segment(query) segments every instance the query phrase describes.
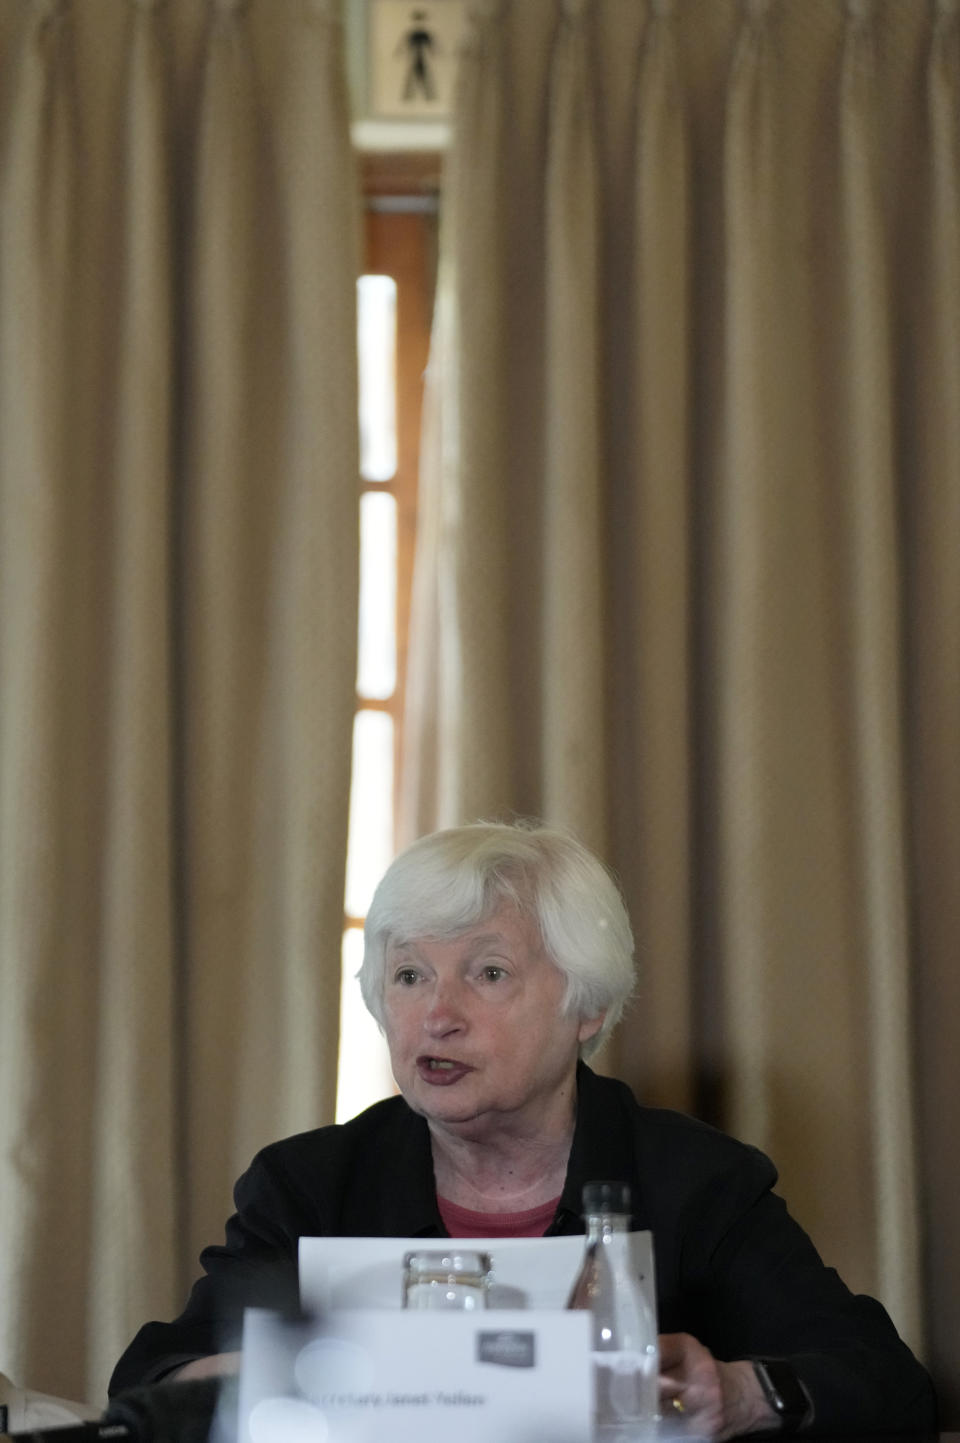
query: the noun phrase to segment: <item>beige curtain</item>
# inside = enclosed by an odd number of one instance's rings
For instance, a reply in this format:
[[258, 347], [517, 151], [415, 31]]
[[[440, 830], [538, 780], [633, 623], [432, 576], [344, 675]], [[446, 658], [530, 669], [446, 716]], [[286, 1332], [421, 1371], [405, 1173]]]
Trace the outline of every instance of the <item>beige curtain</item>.
[[635, 922], [642, 976], [638, 1000], [605, 1059], [648, 1100], [694, 1109], [772, 1153], [790, 1206], [851, 1285], [878, 1294], [939, 1377], [948, 1422], [960, 1424], [960, 1254], [955, 1205], [959, 1094], [952, 1058], [960, 1017], [957, 947], [960, 882], [960, 428], [960, 22], [955, 0], [470, 0], [456, 107], [422, 486], [428, 517], [418, 556], [405, 791], [407, 832], [494, 814], [533, 813], [570, 825], [602, 851], [622, 878]]
[[332, 0], [166, 0], [30, 0], [0, 7], [0, 1160], [0, 1369], [25, 1386], [100, 1402], [111, 1366], [139, 1324], [179, 1306], [202, 1244], [220, 1236], [233, 1180], [257, 1147], [283, 1133], [332, 1120], [336, 1077], [341, 925], [356, 639], [356, 189], [344, 88], [339, 6]]

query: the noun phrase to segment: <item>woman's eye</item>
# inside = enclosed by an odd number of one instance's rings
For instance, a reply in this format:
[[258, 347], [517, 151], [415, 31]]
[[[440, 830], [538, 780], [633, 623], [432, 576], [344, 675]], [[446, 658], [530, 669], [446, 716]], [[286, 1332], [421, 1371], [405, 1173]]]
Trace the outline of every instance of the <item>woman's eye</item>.
[[412, 986], [418, 981], [418, 974], [414, 968], [400, 968], [395, 975], [395, 981], [403, 986]]
[[494, 964], [488, 964], [483, 969], [483, 976], [485, 980], [496, 982], [500, 980], [506, 975], [504, 969], [498, 965]]

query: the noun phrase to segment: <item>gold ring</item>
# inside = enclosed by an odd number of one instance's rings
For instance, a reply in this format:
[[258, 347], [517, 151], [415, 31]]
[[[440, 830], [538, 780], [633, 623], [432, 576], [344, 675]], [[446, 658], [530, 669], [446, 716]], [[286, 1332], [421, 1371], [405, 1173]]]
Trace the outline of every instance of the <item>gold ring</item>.
[[677, 1413], [681, 1414], [685, 1413], [685, 1407], [681, 1398], [678, 1396], [671, 1399], [671, 1406]]

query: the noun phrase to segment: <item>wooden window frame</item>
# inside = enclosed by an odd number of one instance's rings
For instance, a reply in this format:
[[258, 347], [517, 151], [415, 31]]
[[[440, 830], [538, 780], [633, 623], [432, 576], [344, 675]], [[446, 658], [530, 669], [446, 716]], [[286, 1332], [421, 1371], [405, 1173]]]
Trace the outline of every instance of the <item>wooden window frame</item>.
[[[397, 508], [397, 681], [392, 697], [381, 700], [356, 696], [356, 709], [389, 713], [394, 723], [394, 815], [396, 819], [399, 798], [410, 613], [417, 516], [417, 500], [424, 375], [428, 358], [436, 275], [438, 202], [442, 159], [435, 153], [381, 153], [362, 156], [361, 169], [364, 204], [363, 273], [391, 276], [397, 284], [397, 469], [390, 481], [376, 482], [358, 478], [358, 497], [366, 492], [387, 492], [395, 497]], [[345, 926], [362, 926], [363, 918], [346, 914]]]

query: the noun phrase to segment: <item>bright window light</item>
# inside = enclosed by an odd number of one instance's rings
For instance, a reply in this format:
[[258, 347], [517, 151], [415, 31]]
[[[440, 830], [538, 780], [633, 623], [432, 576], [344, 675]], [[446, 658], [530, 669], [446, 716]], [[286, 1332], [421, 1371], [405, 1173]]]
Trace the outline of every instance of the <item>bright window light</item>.
[[348, 1120], [373, 1103], [395, 1092], [386, 1043], [377, 1025], [365, 1007], [356, 977], [363, 956], [363, 938], [360, 928], [348, 928], [344, 934], [342, 954], [342, 976], [340, 1018], [340, 1035], [343, 1040], [340, 1050], [338, 1073], [336, 1121], [340, 1123]]
[[363, 275], [358, 280], [358, 338], [360, 461], [361, 476], [368, 481], [388, 481], [395, 475], [397, 466], [396, 385], [396, 283], [391, 277], [380, 275]]
[[365, 699], [387, 700], [393, 693], [397, 683], [396, 612], [397, 553], [397, 507], [395, 497], [388, 493], [368, 491], [362, 495], [360, 506], [360, 587], [357, 691]]
[[357, 918], [365, 916], [374, 889], [393, 857], [393, 767], [394, 723], [387, 713], [362, 709], [355, 716], [353, 744], [353, 779], [351, 794], [345, 908], [348, 915]]

